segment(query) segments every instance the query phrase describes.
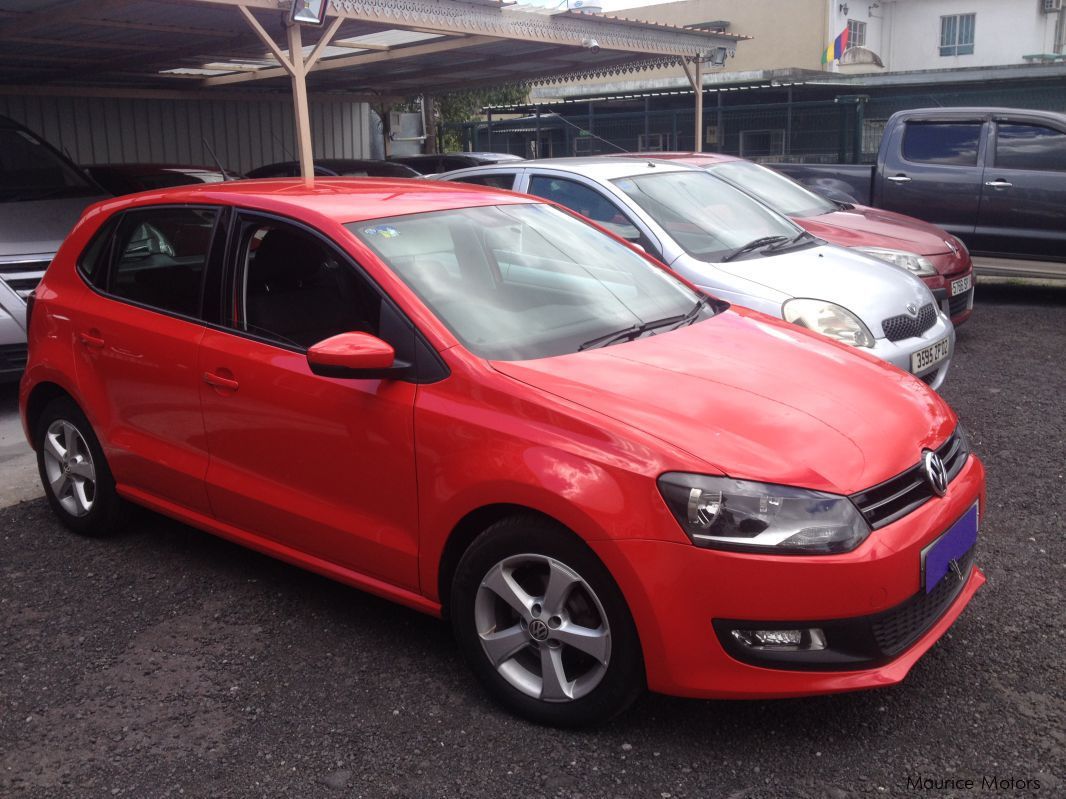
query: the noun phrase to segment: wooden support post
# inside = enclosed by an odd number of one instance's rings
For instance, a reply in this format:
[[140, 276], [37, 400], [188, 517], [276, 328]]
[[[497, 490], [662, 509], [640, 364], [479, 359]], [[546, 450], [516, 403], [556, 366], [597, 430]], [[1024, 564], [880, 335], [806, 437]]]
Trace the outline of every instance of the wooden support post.
[[303, 55], [301, 25], [295, 24], [288, 27], [289, 59], [293, 67], [292, 76], [292, 84], [297, 140], [297, 146], [301, 175], [307, 185], [313, 184], [314, 168], [306, 80], [306, 67]]
[[695, 97], [695, 152], [703, 152], [703, 96], [702, 73], [702, 57], [698, 56], [694, 61], [694, 75], [695, 79], [694, 83]]
[[437, 128], [435, 118], [435, 105], [433, 96], [428, 94], [423, 94], [422, 105], [424, 120], [424, 133], [426, 137], [424, 143], [423, 152], [427, 154], [435, 154], [438, 152], [437, 139]]

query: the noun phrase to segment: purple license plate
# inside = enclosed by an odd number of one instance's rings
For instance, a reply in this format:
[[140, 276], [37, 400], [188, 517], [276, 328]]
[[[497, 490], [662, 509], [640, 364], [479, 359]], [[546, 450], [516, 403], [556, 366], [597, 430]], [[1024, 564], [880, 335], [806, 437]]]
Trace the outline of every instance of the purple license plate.
[[954, 561], [956, 569], [965, 555], [976, 543], [978, 527], [978, 506], [976, 503], [946, 531], [922, 551], [922, 571], [923, 587], [926, 593], [931, 592], [952, 567]]

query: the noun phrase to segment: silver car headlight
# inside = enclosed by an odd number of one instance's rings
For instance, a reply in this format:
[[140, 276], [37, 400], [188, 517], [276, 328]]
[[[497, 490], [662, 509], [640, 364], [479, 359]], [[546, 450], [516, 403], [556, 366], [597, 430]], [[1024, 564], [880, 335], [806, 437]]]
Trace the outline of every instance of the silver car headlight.
[[777, 554], [832, 554], [850, 551], [859, 545], [870, 534], [870, 528], [855, 506], [847, 497], [818, 491], [705, 475], [674, 472], [662, 475], [658, 481], [660, 491], [667, 505], [693, 544], [700, 547]]
[[854, 314], [842, 306], [827, 301], [803, 298], [797, 298], [785, 302], [782, 307], [782, 315], [786, 321], [802, 326], [831, 338], [856, 347], [874, 348], [875, 344], [874, 338], [866, 325]]
[[873, 247], [858, 247], [854, 249], [863, 253], [905, 268], [917, 276], [922, 277], [937, 275], [937, 271], [931, 261], [923, 256], [906, 251]]

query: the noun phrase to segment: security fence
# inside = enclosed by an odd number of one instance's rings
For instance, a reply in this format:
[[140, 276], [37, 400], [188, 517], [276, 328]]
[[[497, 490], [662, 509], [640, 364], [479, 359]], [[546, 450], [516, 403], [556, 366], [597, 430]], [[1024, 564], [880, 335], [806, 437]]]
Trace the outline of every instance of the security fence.
[[[1021, 107], [1066, 112], [1066, 84], [1018, 85], [1005, 83], [981, 88], [938, 86], [931, 91], [875, 95], [863, 93], [791, 101], [723, 103], [726, 92], [707, 91], [703, 118], [704, 149], [766, 162], [784, 159], [814, 163], [873, 163], [886, 121], [895, 111], [928, 106], [992, 106]], [[593, 103], [565, 103], [501, 117], [498, 110], [487, 120], [450, 128], [452, 142], [458, 140], [463, 150], [507, 152], [527, 158], [589, 155], [622, 151], [694, 150], [694, 110], [690, 107], [657, 107], [668, 104], [679, 105], [677, 96], [648, 97], [642, 110], [633, 110], [633, 101], [600, 100]], [[754, 100], [758, 91], [743, 93]], [[687, 106], [692, 95], [683, 95]]]

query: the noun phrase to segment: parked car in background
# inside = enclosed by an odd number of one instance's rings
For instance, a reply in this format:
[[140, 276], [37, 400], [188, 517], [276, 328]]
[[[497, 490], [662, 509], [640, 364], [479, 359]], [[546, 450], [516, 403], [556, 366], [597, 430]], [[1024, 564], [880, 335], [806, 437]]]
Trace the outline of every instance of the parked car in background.
[[241, 179], [241, 175], [227, 171], [223, 173], [216, 167], [161, 164], [136, 164], [112, 164], [90, 165], [83, 167], [92, 179], [112, 194], [118, 196], [149, 190], [201, 183], [213, 183]]
[[408, 166], [425, 175], [434, 174], [481, 165], [525, 160], [520, 157], [506, 153], [478, 152], [452, 152], [450, 153], [413, 155], [403, 156], [392, 156], [388, 160]]
[[973, 309], [973, 267], [968, 251], [959, 239], [931, 224], [892, 212], [828, 199], [811, 191], [787, 177], [767, 167], [742, 159], [722, 154], [666, 152], [662, 153], [628, 154], [624, 157], [670, 160], [700, 168], [754, 196], [779, 213], [787, 216], [814, 235], [831, 243], [852, 248], [906, 268], [922, 279], [956, 327], [968, 319]]
[[[382, 160], [364, 159], [315, 159], [314, 164], [315, 175], [326, 177], [391, 177], [396, 178], [419, 177], [419, 173], [403, 165]], [[300, 166], [298, 161], [287, 161], [259, 167], [247, 173], [247, 177], [252, 179], [295, 177], [300, 175]]]
[[882, 358], [921, 377], [936, 389], [942, 384], [949, 370], [955, 335], [951, 322], [940, 310], [928, 288], [908, 270], [854, 251], [826, 244], [743, 191], [696, 168], [666, 162], [603, 157], [547, 159], [463, 170], [438, 176], [442, 180], [465, 182], [524, 192], [556, 202], [579, 213], [639, 246], [692, 282], [716, 296], [799, 324]]
[[[122, 197], [87, 213], [50, 266], [31, 315], [31, 361], [20, 386], [20, 410], [51, 508], [71, 531], [94, 536], [116, 529], [128, 499], [259, 551], [450, 621], [463, 654], [490, 693], [511, 710], [539, 722], [570, 726], [602, 721], [624, 710], [645, 689], [686, 696], [764, 699], [895, 685], [952, 624], [985, 580], [973, 557], [985, 503], [984, 472], [949, 406], [918, 380], [823, 336], [703, 295], [640, 252], [556, 206], [515, 194], [426, 181], [321, 180], [224, 183]], [[685, 175], [727, 185], [690, 169]]]
[[36, 286], [63, 239], [87, 206], [104, 197], [106, 193], [85, 176], [76, 165], [30, 130], [7, 118], [0, 116], [0, 382], [18, 379], [25, 365], [27, 347], [25, 330], [26, 300]]
[[973, 256], [1012, 259], [1012, 263], [978, 264], [979, 273], [1066, 277], [1066, 246], [1066, 115], [1054, 112], [1003, 108], [933, 108], [897, 112], [886, 123], [875, 166], [773, 163], [773, 167], [814, 190], [843, 199], [917, 217], [941, 227], [964, 241]]

